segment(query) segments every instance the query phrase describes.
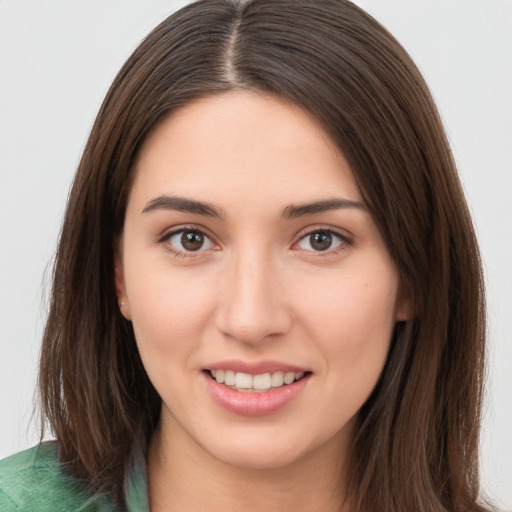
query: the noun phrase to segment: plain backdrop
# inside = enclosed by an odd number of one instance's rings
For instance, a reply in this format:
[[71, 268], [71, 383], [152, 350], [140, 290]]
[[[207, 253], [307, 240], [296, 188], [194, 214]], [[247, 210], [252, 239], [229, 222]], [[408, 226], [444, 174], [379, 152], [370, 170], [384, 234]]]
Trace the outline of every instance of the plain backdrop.
[[[188, 2], [155, 0], [0, 0], [0, 458], [38, 442], [36, 423], [31, 420], [39, 345], [46, 312], [45, 298], [50, 267], [69, 186], [97, 110], [118, 69], [145, 34], [172, 11]], [[489, 366], [482, 446], [482, 485], [503, 508], [512, 510], [512, 298], [512, 1], [503, 0], [363, 0], [357, 2], [385, 25], [408, 50], [424, 74], [441, 110], [474, 218], [484, 258], [489, 302]]]

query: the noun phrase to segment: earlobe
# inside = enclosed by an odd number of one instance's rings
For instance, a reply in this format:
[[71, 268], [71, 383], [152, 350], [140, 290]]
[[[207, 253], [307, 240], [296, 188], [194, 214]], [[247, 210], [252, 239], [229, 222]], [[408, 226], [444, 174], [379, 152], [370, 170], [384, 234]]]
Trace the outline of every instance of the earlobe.
[[121, 313], [125, 318], [126, 319], [131, 321], [131, 316], [129, 308], [126, 302], [120, 301], [118, 302]]
[[131, 320], [131, 315], [128, 301], [126, 293], [126, 289], [124, 279], [123, 266], [120, 251], [121, 240], [118, 240], [114, 249], [114, 265], [115, 283], [116, 293], [121, 314], [128, 320]]

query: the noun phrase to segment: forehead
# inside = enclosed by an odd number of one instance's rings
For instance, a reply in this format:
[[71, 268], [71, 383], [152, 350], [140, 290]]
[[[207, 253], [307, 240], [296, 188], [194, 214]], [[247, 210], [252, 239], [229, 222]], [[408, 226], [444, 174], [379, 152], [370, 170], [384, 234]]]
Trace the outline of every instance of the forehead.
[[277, 195], [292, 196], [295, 203], [341, 193], [349, 199], [356, 200], [360, 198], [352, 173], [342, 154], [321, 126], [304, 110], [294, 104], [269, 95], [246, 91], [235, 91], [197, 100], [170, 114], [154, 128], [143, 144], [134, 167], [135, 175], [133, 192], [147, 196], [157, 193], [174, 193], [210, 196], [224, 192], [238, 192], [240, 198], [255, 198], [260, 191], [267, 200]]

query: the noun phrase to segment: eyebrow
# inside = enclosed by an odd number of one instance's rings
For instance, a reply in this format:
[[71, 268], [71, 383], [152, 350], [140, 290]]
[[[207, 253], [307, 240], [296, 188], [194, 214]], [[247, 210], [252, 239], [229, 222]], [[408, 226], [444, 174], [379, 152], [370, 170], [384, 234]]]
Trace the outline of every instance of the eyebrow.
[[334, 198], [310, 203], [295, 205], [291, 205], [285, 208], [283, 212], [282, 217], [286, 219], [293, 219], [305, 216], [317, 214], [338, 209], [353, 208], [362, 210], [366, 210], [364, 204], [360, 202], [341, 198]]
[[222, 218], [223, 216], [220, 211], [216, 209], [213, 205], [207, 203], [175, 196], [160, 196], [149, 201], [141, 213], [146, 213], [157, 210], [171, 210], [194, 214], [217, 218]]
[[[141, 213], [146, 213], [157, 210], [171, 210], [194, 214], [222, 219], [224, 215], [210, 203], [193, 200], [177, 196], [169, 196], [163, 195], [149, 201]], [[353, 208], [363, 210], [367, 209], [361, 202], [338, 198], [333, 198], [314, 202], [287, 206], [283, 211], [282, 218], [287, 219], [294, 219], [304, 216], [313, 215], [337, 209]]]

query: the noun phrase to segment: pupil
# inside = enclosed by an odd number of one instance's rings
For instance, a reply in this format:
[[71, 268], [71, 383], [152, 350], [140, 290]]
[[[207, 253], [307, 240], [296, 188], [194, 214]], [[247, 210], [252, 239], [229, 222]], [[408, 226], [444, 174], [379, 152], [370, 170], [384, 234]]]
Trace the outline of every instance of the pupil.
[[328, 233], [322, 232], [311, 235], [311, 245], [314, 249], [319, 251], [323, 251], [327, 250], [331, 246], [332, 240], [332, 235]]
[[202, 234], [195, 232], [187, 232], [182, 234], [181, 240], [182, 246], [187, 250], [192, 251], [196, 251], [200, 249], [204, 243], [204, 239]]

